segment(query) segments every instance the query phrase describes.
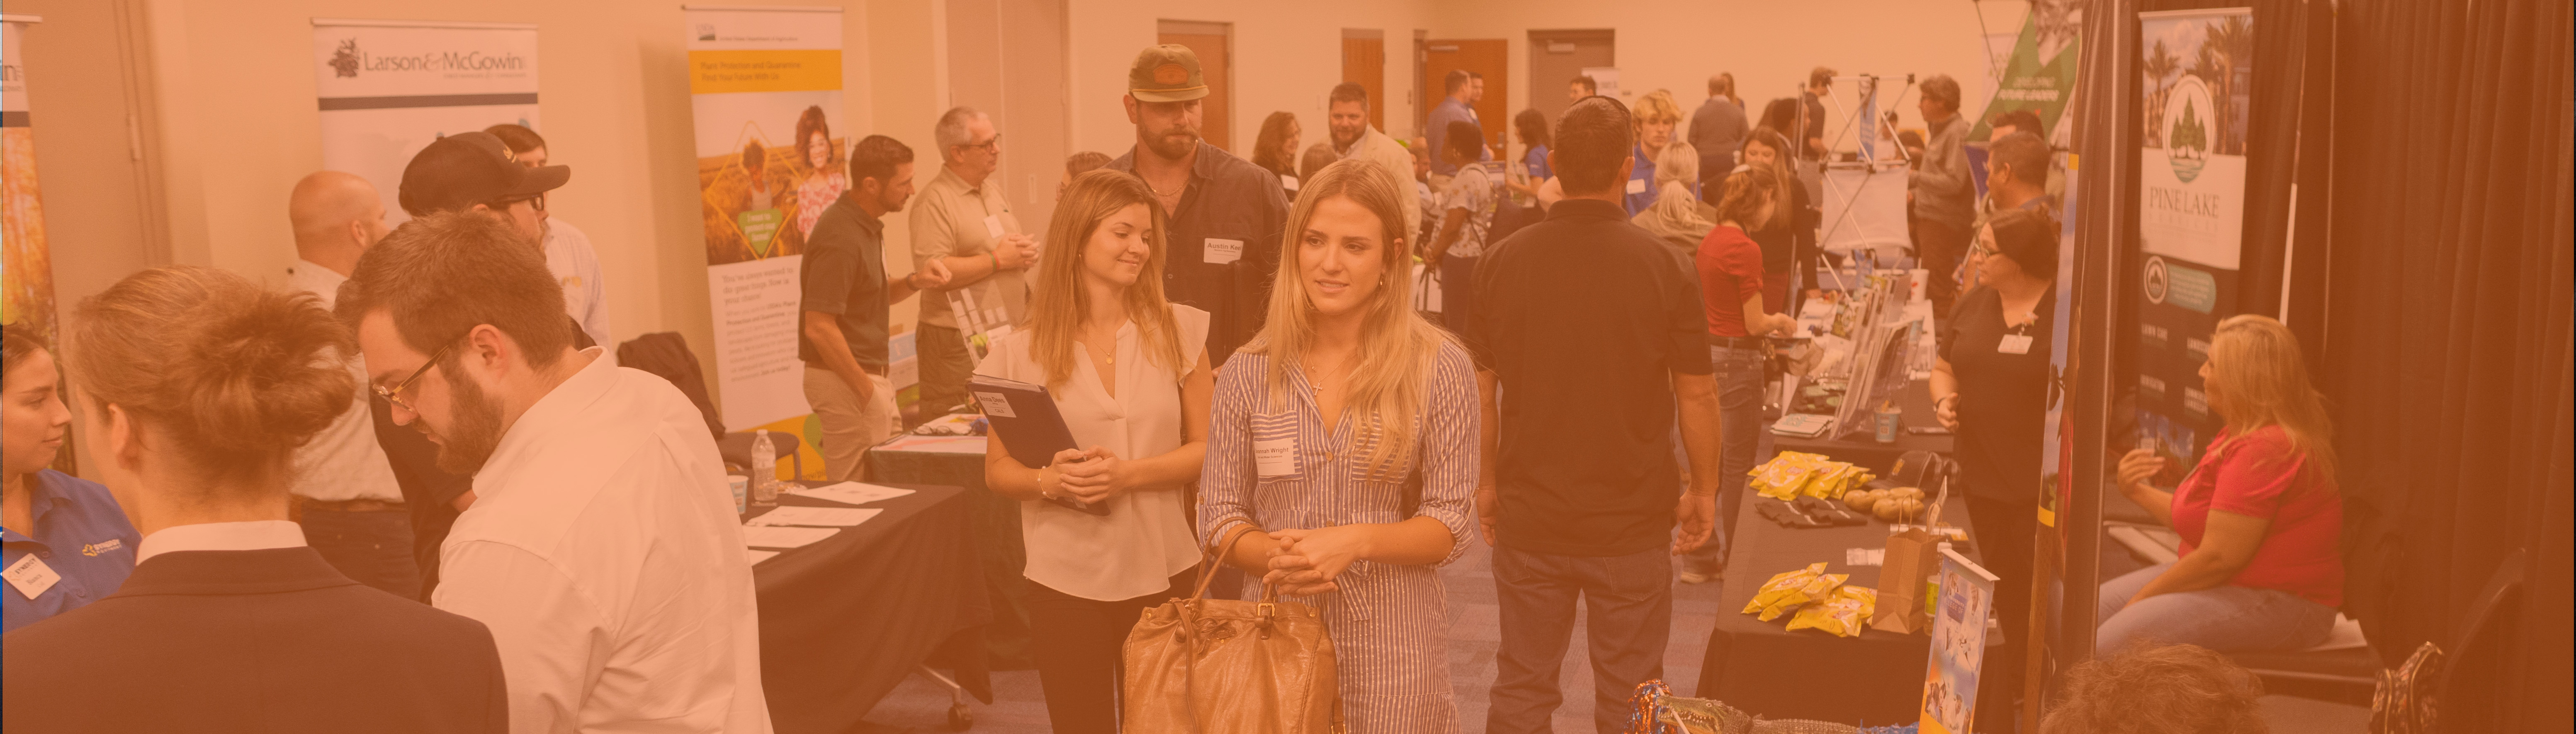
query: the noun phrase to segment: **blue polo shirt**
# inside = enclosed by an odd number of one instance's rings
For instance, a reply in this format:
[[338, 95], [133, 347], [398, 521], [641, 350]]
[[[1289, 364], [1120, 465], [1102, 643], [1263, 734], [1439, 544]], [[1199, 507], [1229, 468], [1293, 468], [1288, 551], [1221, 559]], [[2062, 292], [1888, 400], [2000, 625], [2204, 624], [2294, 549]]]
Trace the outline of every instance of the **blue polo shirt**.
[[1632, 149], [1635, 162], [1632, 174], [1624, 190], [1624, 208], [1629, 215], [1633, 216], [1651, 207], [1657, 198], [1657, 189], [1655, 185], [1656, 166], [1653, 159], [1639, 146]]
[[34, 526], [32, 533], [22, 533], [20, 528], [0, 529], [0, 550], [5, 550], [5, 564], [12, 569], [30, 554], [61, 578], [32, 599], [13, 584], [0, 591], [0, 607], [7, 631], [84, 606], [116, 591], [133, 571], [141, 538], [106, 487], [49, 469], [29, 475], [30, 508]]

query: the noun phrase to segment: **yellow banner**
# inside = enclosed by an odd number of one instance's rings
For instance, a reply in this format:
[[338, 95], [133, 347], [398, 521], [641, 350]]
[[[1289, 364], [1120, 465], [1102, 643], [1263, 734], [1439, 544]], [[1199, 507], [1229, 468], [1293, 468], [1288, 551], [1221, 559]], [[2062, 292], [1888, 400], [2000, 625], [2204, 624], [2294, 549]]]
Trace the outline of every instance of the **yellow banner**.
[[691, 93], [696, 94], [808, 91], [839, 91], [842, 87], [841, 50], [725, 50], [689, 52]]

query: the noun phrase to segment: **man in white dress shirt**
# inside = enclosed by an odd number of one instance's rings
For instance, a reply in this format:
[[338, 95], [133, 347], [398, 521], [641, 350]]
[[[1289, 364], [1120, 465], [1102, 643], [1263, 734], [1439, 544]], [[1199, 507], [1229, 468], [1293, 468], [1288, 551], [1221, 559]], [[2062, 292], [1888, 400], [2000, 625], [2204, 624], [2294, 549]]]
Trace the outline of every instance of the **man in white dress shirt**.
[[504, 223], [466, 211], [425, 215], [404, 224], [363, 257], [338, 301], [337, 312], [356, 331], [371, 385], [386, 393], [395, 422], [416, 427], [438, 445], [440, 467], [473, 476], [475, 501], [457, 518], [441, 549], [441, 581], [431, 596], [435, 607], [484, 622], [501, 650], [513, 732], [718, 732], [759, 734], [771, 728], [761, 688], [753, 581], [717, 449], [695, 407], [667, 380], [606, 363], [597, 348], [575, 350], [556, 279]]
[[[336, 569], [352, 579], [407, 599], [418, 599], [422, 577], [412, 554], [413, 536], [409, 512], [386, 455], [373, 432], [368, 390], [353, 390], [350, 409], [294, 454], [296, 473], [289, 492], [299, 500], [301, 529], [308, 544]], [[376, 189], [363, 176], [322, 170], [300, 180], [291, 193], [289, 209], [299, 261], [290, 269], [290, 287], [317, 295], [325, 309], [333, 307], [339, 288], [366, 249], [385, 236], [384, 207]], [[363, 360], [347, 362], [354, 377], [364, 384]]]

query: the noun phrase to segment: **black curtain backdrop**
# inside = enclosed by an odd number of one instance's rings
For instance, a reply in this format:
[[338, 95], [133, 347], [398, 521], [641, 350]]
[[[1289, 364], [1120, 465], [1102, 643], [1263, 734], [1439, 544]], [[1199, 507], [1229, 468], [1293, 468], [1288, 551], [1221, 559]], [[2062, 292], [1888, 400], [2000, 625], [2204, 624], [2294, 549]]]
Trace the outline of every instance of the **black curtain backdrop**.
[[[2442, 644], [2455, 658], [2454, 697], [2441, 705], [2447, 731], [2562, 731], [2570, 720], [2570, 631], [2571, 405], [2576, 353], [2571, 353], [2571, 171], [2570, 4], [2563, 0], [2344, 0], [2335, 19], [2330, 271], [2320, 383], [2336, 404], [2342, 485], [2347, 493], [2348, 611], [2363, 621], [2375, 646], [2392, 666], [2422, 640]], [[2501, 609], [2492, 638], [2462, 642], [2466, 608], [2505, 556], [2519, 548], [2531, 559], [2526, 588]]]

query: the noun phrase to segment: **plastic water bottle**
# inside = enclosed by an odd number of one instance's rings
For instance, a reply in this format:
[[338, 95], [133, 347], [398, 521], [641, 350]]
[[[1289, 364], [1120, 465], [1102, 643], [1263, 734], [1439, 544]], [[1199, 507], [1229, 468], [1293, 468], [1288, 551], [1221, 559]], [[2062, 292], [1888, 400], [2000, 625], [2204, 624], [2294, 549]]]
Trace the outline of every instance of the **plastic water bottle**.
[[776, 453], [767, 429], [762, 429], [757, 432], [751, 448], [752, 473], [751, 478], [753, 504], [757, 506], [772, 506], [777, 503], [778, 483], [776, 468]]

